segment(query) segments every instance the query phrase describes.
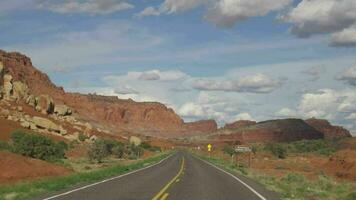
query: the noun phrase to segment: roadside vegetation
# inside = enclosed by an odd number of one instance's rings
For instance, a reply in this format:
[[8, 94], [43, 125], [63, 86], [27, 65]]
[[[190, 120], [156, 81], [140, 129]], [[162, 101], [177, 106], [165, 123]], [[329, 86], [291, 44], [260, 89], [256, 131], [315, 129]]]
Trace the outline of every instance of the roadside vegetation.
[[68, 148], [68, 146], [65, 142], [61, 141], [62, 142], [57, 142], [45, 136], [33, 133], [28, 133], [23, 130], [18, 130], [11, 133], [11, 142], [6, 142], [2, 141], [0, 144], [0, 150], [6, 150], [29, 157], [43, 160], [48, 161], [56, 161], [65, 158], [65, 152]]
[[226, 169], [248, 177], [264, 185], [268, 189], [276, 192], [280, 194], [282, 199], [287, 200], [337, 200], [356, 200], [356, 183], [348, 182], [337, 182], [332, 179], [321, 173], [318, 178], [314, 180], [310, 180], [301, 174], [291, 173], [286, 175], [282, 177], [278, 177], [262, 174], [254, 170], [248, 168], [243, 165], [237, 165], [230, 162], [221, 158], [211, 157], [204, 155], [200, 154], [196, 155], [203, 159], [208, 161], [216, 165]]
[[47, 193], [64, 189], [72, 187], [76, 185], [84, 184], [88, 184], [111, 177], [115, 176], [147, 166], [156, 163], [170, 155], [170, 151], [165, 153], [161, 153], [155, 156], [147, 158], [142, 160], [134, 161], [129, 164], [125, 165], [117, 165], [109, 167], [97, 169], [89, 172], [85, 172], [75, 173], [65, 176], [46, 178], [30, 181], [25, 182], [12, 185], [6, 185], [0, 186], [0, 199], [7, 199], [16, 200], [29, 198], [37, 195], [43, 193]]

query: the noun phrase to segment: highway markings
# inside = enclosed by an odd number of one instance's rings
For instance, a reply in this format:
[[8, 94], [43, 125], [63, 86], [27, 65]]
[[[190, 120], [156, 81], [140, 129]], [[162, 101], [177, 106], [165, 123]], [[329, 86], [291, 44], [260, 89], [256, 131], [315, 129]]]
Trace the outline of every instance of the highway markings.
[[88, 185], [72, 190], [68, 191], [67, 192], [56, 195], [43, 199], [44, 200], [49, 200], [57, 198], [63, 196], [67, 195], [74, 192], [88, 188], [99, 184], [107, 182], [124, 177], [125, 176], [136, 173], [155, 166], [158, 165], [169, 158], [173, 156], [173, 154], [169, 156], [160, 161], [159, 162], [148, 166], [131, 172], [114, 177], [98, 182]]
[[[158, 200], [161, 196], [161, 200], [162, 200], [162, 198], [166, 195], [163, 195], [174, 182], [179, 178], [182, 173], [184, 169], [185, 162], [185, 158], [183, 156], [182, 158], [182, 163], [180, 169], [175, 177], [173, 177], [159, 192], [151, 199], [154, 200]], [[167, 196], [169, 195], [166, 192]]]
[[169, 194], [167, 193], [165, 193], [161, 198], [160, 200], [166, 200]]
[[202, 161], [211, 166], [226, 174], [230, 176], [239, 182], [246, 187], [257, 196], [262, 200], [268, 200], [263, 196], [250, 186], [237, 177], [230, 173], [210, 163], [206, 161], [201, 159], [202, 158], [195, 157]]

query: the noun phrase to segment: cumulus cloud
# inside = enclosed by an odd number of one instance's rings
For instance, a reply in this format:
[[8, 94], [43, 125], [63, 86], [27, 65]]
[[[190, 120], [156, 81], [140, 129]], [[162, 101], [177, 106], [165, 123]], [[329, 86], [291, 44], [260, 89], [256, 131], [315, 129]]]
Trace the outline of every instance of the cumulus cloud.
[[181, 71], [177, 70], [169, 70], [165, 71], [155, 70], [150, 70], [148, 71], [141, 71], [143, 72], [136, 71], [132, 71], [127, 73], [127, 76], [136, 79], [150, 81], [154, 81], [158, 80], [165, 81], [176, 81], [184, 79], [188, 77], [188, 75]]
[[347, 69], [343, 71], [341, 75], [336, 78], [339, 80], [344, 81], [349, 84], [353, 86], [356, 86], [356, 66], [354, 67], [352, 67]]
[[114, 89], [114, 92], [120, 94], [126, 95], [131, 94], [138, 94], [139, 92], [133, 88], [127, 85], [122, 85], [124, 86], [119, 86]]
[[272, 11], [276, 11], [280, 10], [284, 8], [291, 3], [291, 0], [275, 0], [271, 1], [261, 0], [220, 0], [215, 3], [213, 7], [209, 9], [204, 18], [208, 21], [213, 23], [221, 27], [231, 27], [237, 22], [245, 20], [250, 17], [259, 16], [263, 16], [267, 14]]
[[310, 81], [315, 81], [319, 79], [321, 75], [322, 74], [326, 72], [326, 69], [323, 67], [319, 66], [316, 66], [312, 67], [306, 70], [302, 71], [302, 73], [310, 76], [311, 77]]
[[296, 111], [286, 107], [281, 109], [275, 113], [275, 116], [280, 117], [295, 117], [297, 116], [297, 112]]
[[203, 107], [201, 105], [191, 102], [189, 102], [184, 104], [179, 108], [178, 113], [178, 114], [184, 117], [191, 117], [189, 118], [201, 117], [205, 115], [205, 113]]
[[293, 33], [301, 37], [307, 37], [314, 34], [337, 32], [353, 25], [356, 21], [356, 1], [352, 0], [302, 0], [297, 6], [285, 15], [280, 18], [285, 21], [293, 24], [292, 33]]
[[142, 11], [140, 13], [136, 14], [137, 17], [152, 16], [157, 16], [163, 14], [172, 14], [182, 12], [193, 9], [209, 2], [209, 0], [164, 0], [162, 4], [161, 4], [157, 7], [153, 7], [151, 6], [147, 7]]
[[355, 47], [356, 45], [356, 26], [353, 26], [353, 27], [345, 29], [340, 32], [335, 33], [331, 35], [331, 39], [330, 44], [332, 46], [340, 47], [338, 46]]
[[46, 9], [50, 10], [54, 12], [66, 14], [67, 13], [77, 13], [100, 14], [108, 14], [120, 11], [134, 8], [134, 5], [128, 3], [124, 0], [88, 0], [84, 1], [76, 0], [66, 0], [62, 1], [44, 0], [40, 0], [36, 2], [39, 2], [38, 7], [42, 9]]
[[193, 82], [193, 88], [201, 90], [220, 91], [240, 92], [261, 93], [269, 93], [273, 91], [281, 85], [281, 81], [277, 80], [274, 80], [267, 76], [263, 74], [258, 73], [258, 74], [251, 75], [243, 77], [237, 80], [224, 80], [202, 79], [198, 79]]
[[292, 0], [274, 0], [272, 1], [258, 0], [194, 0], [165, 0], [162, 4], [157, 7], [150, 6], [146, 8], [142, 11], [136, 15], [140, 17], [153, 15], [155, 16], [163, 14], [171, 14], [178, 13], [193, 9], [204, 5], [207, 9], [203, 17], [208, 21], [215, 24], [220, 27], [231, 27], [238, 22], [245, 20], [250, 17], [260, 16], [264, 16], [270, 12], [280, 10], [284, 8], [292, 2]]
[[255, 121], [253, 117], [248, 113], [246, 112], [241, 113], [237, 114], [234, 118], [235, 121], [244, 120], [246, 120]]

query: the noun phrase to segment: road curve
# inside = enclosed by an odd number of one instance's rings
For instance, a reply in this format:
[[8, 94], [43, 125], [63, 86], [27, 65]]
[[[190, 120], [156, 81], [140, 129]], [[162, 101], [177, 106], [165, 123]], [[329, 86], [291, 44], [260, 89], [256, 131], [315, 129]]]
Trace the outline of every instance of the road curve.
[[244, 177], [233, 175], [199, 159], [185, 152], [179, 152], [160, 163], [154, 166], [123, 176], [87, 187], [81, 187], [70, 190], [36, 198], [36, 199], [71, 200], [151, 200], [158, 200], [231, 200], [279, 200], [278, 196], [274, 193], [267, 191], [260, 185]]

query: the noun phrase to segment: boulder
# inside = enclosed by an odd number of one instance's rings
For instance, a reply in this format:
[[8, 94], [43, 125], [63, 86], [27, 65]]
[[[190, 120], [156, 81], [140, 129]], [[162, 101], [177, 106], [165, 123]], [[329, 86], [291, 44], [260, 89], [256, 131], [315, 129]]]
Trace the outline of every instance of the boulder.
[[3, 80], [4, 78], [3, 89], [4, 96], [6, 99], [10, 99], [11, 96], [13, 92], [13, 86], [12, 81], [13, 79], [11, 75], [7, 74], [5, 74]]
[[3, 95], [3, 87], [4, 79], [3, 81], [4, 71], [4, 67], [2, 62], [0, 60], [0, 99], [2, 99]]
[[32, 118], [32, 123], [35, 124], [37, 128], [44, 129], [48, 130], [48, 131], [60, 133], [62, 129], [61, 127], [57, 125], [53, 122], [45, 118], [35, 116], [35, 117]]
[[26, 103], [31, 106], [34, 107], [36, 107], [37, 103], [36, 97], [33, 95], [29, 95], [26, 99]]
[[141, 139], [135, 136], [131, 136], [129, 140], [130, 144], [135, 144], [133, 145], [138, 146], [142, 143]]
[[54, 111], [54, 102], [52, 98], [48, 95], [41, 95], [37, 98], [36, 102], [37, 100], [36, 110], [44, 114], [52, 114]]
[[13, 94], [14, 98], [19, 100], [20, 99], [26, 99], [28, 95], [29, 90], [27, 85], [19, 81], [15, 81], [14, 83], [13, 81]]
[[56, 114], [59, 116], [64, 116], [71, 115], [72, 113], [72, 111], [68, 106], [64, 105], [55, 105], [54, 112]]

